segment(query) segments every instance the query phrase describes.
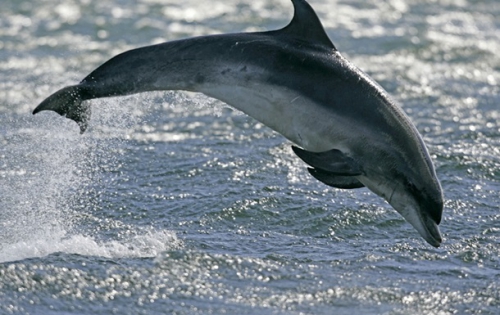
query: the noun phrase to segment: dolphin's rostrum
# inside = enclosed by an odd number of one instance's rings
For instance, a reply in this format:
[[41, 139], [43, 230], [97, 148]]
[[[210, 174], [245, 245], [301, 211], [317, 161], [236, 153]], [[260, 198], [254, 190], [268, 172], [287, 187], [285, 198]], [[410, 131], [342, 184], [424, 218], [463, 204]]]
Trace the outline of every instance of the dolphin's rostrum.
[[43, 101], [34, 111], [52, 110], [77, 122], [82, 133], [86, 130], [90, 116], [90, 99], [125, 95], [156, 90], [183, 90], [199, 92], [218, 99], [242, 111], [278, 132], [297, 145], [293, 147], [294, 152], [310, 166], [309, 173], [323, 183], [338, 188], [351, 189], [365, 187], [382, 197], [410, 223], [430, 245], [439, 246], [442, 240], [438, 226], [441, 220], [443, 205], [442, 190], [427, 150], [417, 130], [400, 108], [376, 82], [343, 57], [329, 39], [313, 9], [305, 0], [292, 0], [295, 11], [294, 17], [288, 26], [276, 31], [205, 36], [186, 39], [130, 50], [114, 57], [93, 71], [78, 84], [61, 89]]

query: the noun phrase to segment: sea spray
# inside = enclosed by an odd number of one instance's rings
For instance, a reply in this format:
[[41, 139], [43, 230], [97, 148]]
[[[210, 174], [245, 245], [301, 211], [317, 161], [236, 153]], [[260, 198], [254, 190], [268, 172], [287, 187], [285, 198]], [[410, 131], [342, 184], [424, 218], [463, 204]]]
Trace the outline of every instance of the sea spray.
[[[95, 131], [80, 135], [75, 124], [67, 124], [65, 120], [53, 114], [47, 115], [47, 119], [36, 121], [37, 125], [31, 125], [23, 115], [2, 124], [0, 138], [3, 144], [0, 148], [0, 210], [0, 237], [3, 241], [0, 245], [0, 261], [10, 261], [33, 257], [39, 257], [58, 252], [76, 253], [109, 257], [114, 256], [153, 255], [172, 246], [177, 246], [178, 242], [174, 233], [169, 231], [158, 231], [152, 228], [132, 226], [121, 223], [118, 218], [111, 224], [100, 219], [96, 213], [100, 208], [100, 195], [104, 194], [102, 187], [112, 183], [113, 179], [109, 174], [119, 174], [120, 165], [117, 158], [123, 153], [122, 148], [128, 129], [136, 127], [149, 106], [143, 106], [141, 110], [133, 109], [139, 98], [130, 97], [119, 99], [111, 99], [97, 102], [94, 112], [96, 119]], [[98, 230], [109, 228], [109, 225], [127, 233], [116, 233], [114, 239], [99, 239], [92, 233]], [[7, 131], [17, 129], [8, 124], [28, 126], [24, 128], [18, 128], [16, 134]]]

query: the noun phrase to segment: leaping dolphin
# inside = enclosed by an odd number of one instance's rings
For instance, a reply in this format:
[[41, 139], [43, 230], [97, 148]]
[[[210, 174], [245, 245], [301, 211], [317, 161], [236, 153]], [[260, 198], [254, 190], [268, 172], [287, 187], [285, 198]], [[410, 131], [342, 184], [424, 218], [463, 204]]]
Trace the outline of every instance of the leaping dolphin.
[[86, 130], [90, 116], [90, 99], [119, 96], [158, 90], [183, 90], [200, 92], [220, 100], [240, 110], [281, 134], [295, 144], [293, 151], [310, 166], [309, 173], [320, 181], [332, 187], [348, 189], [366, 187], [383, 198], [409, 222], [429, 244], [438, 247], [442, 240], [438, 225], [441, 221], [443, 206], [443, 194], [431, 159], [419, 133], [402, 110], [376, 82], [342, 56], [328, 37], [315, 12], [305, 0], [292, 0], [295, 12], [292, 20], [284, 29], [262, 32], [212, 35], [179, 40], [131, 50], [115, 56], [96, 69], [76, 85], [68, 86], [56, 92], [43, 101], [34, 111], [52, 110], [77, 122], [82, 133]]

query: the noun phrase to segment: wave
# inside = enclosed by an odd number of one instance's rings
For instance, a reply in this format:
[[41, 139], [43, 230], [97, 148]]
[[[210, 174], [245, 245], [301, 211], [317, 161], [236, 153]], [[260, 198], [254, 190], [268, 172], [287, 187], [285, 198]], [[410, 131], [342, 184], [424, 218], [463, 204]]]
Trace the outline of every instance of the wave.
[[173, 249], [177, 248], [182, 245], [174, 232], [166, 230], [161, 231], [151, 231], [118, 240], [107, 240], [103, 241], [97, 240], [93, 237], [80, 234], [74, 235], [54, 234], [48, 235], [44, 238], [26, 241], [22, 241], [4, 246], [0, 250], [0, 263], [23, 260], [24, 259], [42, 257], [57, 253], [61, 253], [75, 254], [87, 256], [96, 256], [108, 258], [132, 258], [155, 257], [161, 253]]

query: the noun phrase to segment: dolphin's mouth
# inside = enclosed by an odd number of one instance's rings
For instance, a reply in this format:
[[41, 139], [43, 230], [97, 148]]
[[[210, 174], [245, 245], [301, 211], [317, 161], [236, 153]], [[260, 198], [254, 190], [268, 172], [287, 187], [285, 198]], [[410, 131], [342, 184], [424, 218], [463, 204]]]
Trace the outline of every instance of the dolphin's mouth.
[[417, 229], [418, 231], [425, 240], [431, 245], [435, 247], [439, 247], [442, 241], [442, 237], [438, 226], [433, 220], [427, 218], [422, 224], [425, 231], [421, 231], [418, 227]]
[[442, 241], [442, 237], [437, 223], [424, 213], [420, 212], [417, 208], [405, 208], [406, 211], [400, 212], [403, 216], [419, 233], [429, 244], [435, 247], [439, 247]]
[[412, 206], [407, 203], [404, 207], [399, 208], [397, 204], [393, 206], [418, 232], [424, 240], [434, 247], [439, 247], [442, 242], [442, 237], [437, 223], [429, 216], [416, 205]]

